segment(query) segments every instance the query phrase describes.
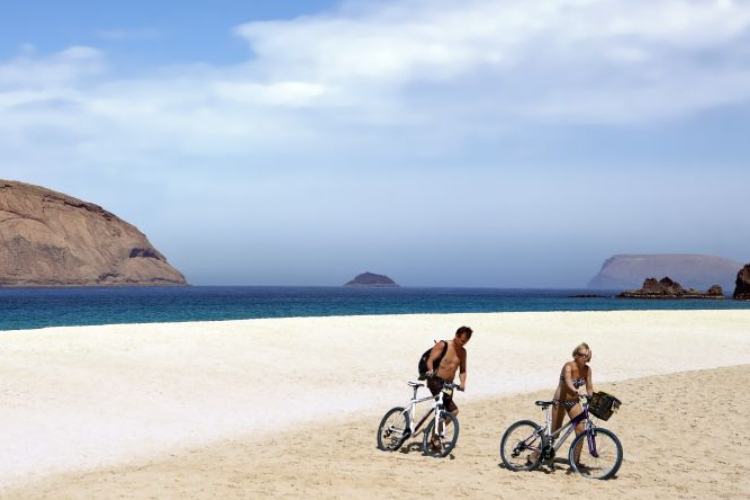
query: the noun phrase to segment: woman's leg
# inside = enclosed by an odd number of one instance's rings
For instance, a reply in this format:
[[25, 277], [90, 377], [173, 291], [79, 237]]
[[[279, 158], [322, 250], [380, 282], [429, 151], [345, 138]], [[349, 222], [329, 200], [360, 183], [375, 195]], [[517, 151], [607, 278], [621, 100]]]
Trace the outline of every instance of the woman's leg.
[[563, 405], [560, 401], [551, 408], [551, 432], [553, 433], [562, 427], [563, 422], [565, 414]]
[[[583, 409], [580, 403], [577, 403], [575, 406], [568, 410], [568, 414], [571, 420], [573, 419], [582, 413]], [[577, 436], [585, 431], [585, 423], [582, 421], [576, 425], [575, 431]], [[577, 464], [580, 460], [580, 457], [583, 441], [581, 441], [577, 446], [575, 452], [575, 458]]]

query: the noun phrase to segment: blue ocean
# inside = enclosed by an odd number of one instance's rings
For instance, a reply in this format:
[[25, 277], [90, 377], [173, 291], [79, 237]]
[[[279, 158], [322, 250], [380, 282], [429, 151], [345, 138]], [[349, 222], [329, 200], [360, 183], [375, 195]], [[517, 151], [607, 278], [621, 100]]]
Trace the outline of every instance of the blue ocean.
[[430, 288], [259, 287], [223, 287], [192, 286], [178, 287], [0, 289], [0, 330], [32, 329], [53, 326], [91, 325], [129, 323], [172, 322], [347, 315], [545, 311], [683, 310], [690, 309], [750, 309], [750, 303], [730, 300], [638, 300], [613, 298], [614, 292], [595, 292], [606, 296], [602, 298], [576, 298], [571, 296], [592, 292], [585, 290]]

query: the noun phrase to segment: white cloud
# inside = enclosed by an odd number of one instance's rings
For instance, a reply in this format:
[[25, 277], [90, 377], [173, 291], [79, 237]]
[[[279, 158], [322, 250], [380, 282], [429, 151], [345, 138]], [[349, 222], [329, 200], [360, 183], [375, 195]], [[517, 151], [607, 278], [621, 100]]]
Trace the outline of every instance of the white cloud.
[[[750, 5], [726, 0], [404, 0], [345, 4], [335, 12], [283, 21], [247, 23], [234, 29], [251, 47], [247, 62], [229, 66], [192, 66], [153, 68], [137, 77], [118, 78], [117, 63], [93, 47], [72, 47], [48, 56], [26, 47], [19, 57], [0, 64], [0, 161], [13, 171], [51, 169], [127, 177], [174, 183], [186, 182], [190, 172], [207, 166], [258, 172], [315, 166], [323, 171], [338, 164], [354, 168], [362, 163], [393, 170], [452, 149], [472, 153], [471, 141], [480, 135], [484, 140], [510, 130], [536, 127], [540, 124], [650, 124], [655, 120], [677, 119], [695, 112], [750, 101], [749, 33]], [[492, 157], [479, 160], [491, 165]]]
[[84, 83], [86, 79], [96, 76], [104, 71], [103, 56], [101, 52], [91, 47], [77, 46], [70, 47], [60, 52], [47, 57], [35, 57], [33, 46], [25, 44], [22, 50], [22, 56], [5, 63], [0, 63], [0, 92], [36, 89], [47, 89], [58, 88], [62, 86], [72, 86]]
[[90, 150], [113, 148], [106, 157], [131, 159], [142, 151], [151, 161], [156, 150], [168, 156], [254, 152], [297, 140], [300, 149], [319, 140], [359, 145], [358, 141], [378, 141], [378, 133], [390, 140], [395, 128], [404, 141], [416, 141], [427, 132], [455, 138], [541, 123], [648, 123], [750, 99], [747, 56], [750, 9], [746, 3], [723, 0], [497, 0], [408, 0], [347, 4], [335, 12], [285, 21], [247, 23], [234, 30], [249, 43], [256, 57], [239, 66], [166, 68], [131, 79], [117, 79], [116, 64], [93, 47], [73, 47], [45, 57], [30, 51], [0, 65], [0, 131], [20, 137], [27, 133], [31, 149], [41, 127], [47, 134], [78, 135]]

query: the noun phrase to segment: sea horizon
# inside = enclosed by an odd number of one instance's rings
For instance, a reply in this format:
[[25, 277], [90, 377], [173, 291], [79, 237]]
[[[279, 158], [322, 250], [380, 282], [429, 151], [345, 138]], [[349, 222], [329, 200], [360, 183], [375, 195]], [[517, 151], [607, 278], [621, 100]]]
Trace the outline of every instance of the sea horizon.
[[[276, 286], [243, 286], [191, 285], [159, 287], [46, 287], [0, 288], [0, 330], [22, 330], [61, 326], [81, 326], [138, 323], [165, 323], [254, 319], [375, 315], [579, 311], [672, 310], [707, 310], [750, 309], [750, 302], [725, 299], [623, 299], [614, 297], [622, 290], [595, 290], [587, 288], [501, 288], [479, 287], [410, 287]], [[596, 297], [574, 297], [577, 295], [600, 295]]]

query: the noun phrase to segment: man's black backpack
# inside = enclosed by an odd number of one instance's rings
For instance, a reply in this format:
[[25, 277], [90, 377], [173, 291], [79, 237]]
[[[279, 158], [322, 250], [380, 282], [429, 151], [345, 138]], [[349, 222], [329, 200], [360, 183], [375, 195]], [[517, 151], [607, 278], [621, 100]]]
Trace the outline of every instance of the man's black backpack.
[[[419, 376], [419, 380], [425, 380], [428, 369], [427, 366], [427, 362], [431, 353], [432, 349], [431, 348], [424, 352], [420, 359], [418, 364]], [[443, 343], [443, 347], [442, 351], [440, 355], [433, 364], [433, 371], [436, 371], [446, 353], [448, 344], [447, 345], [447, 341], [439, 341]]]

